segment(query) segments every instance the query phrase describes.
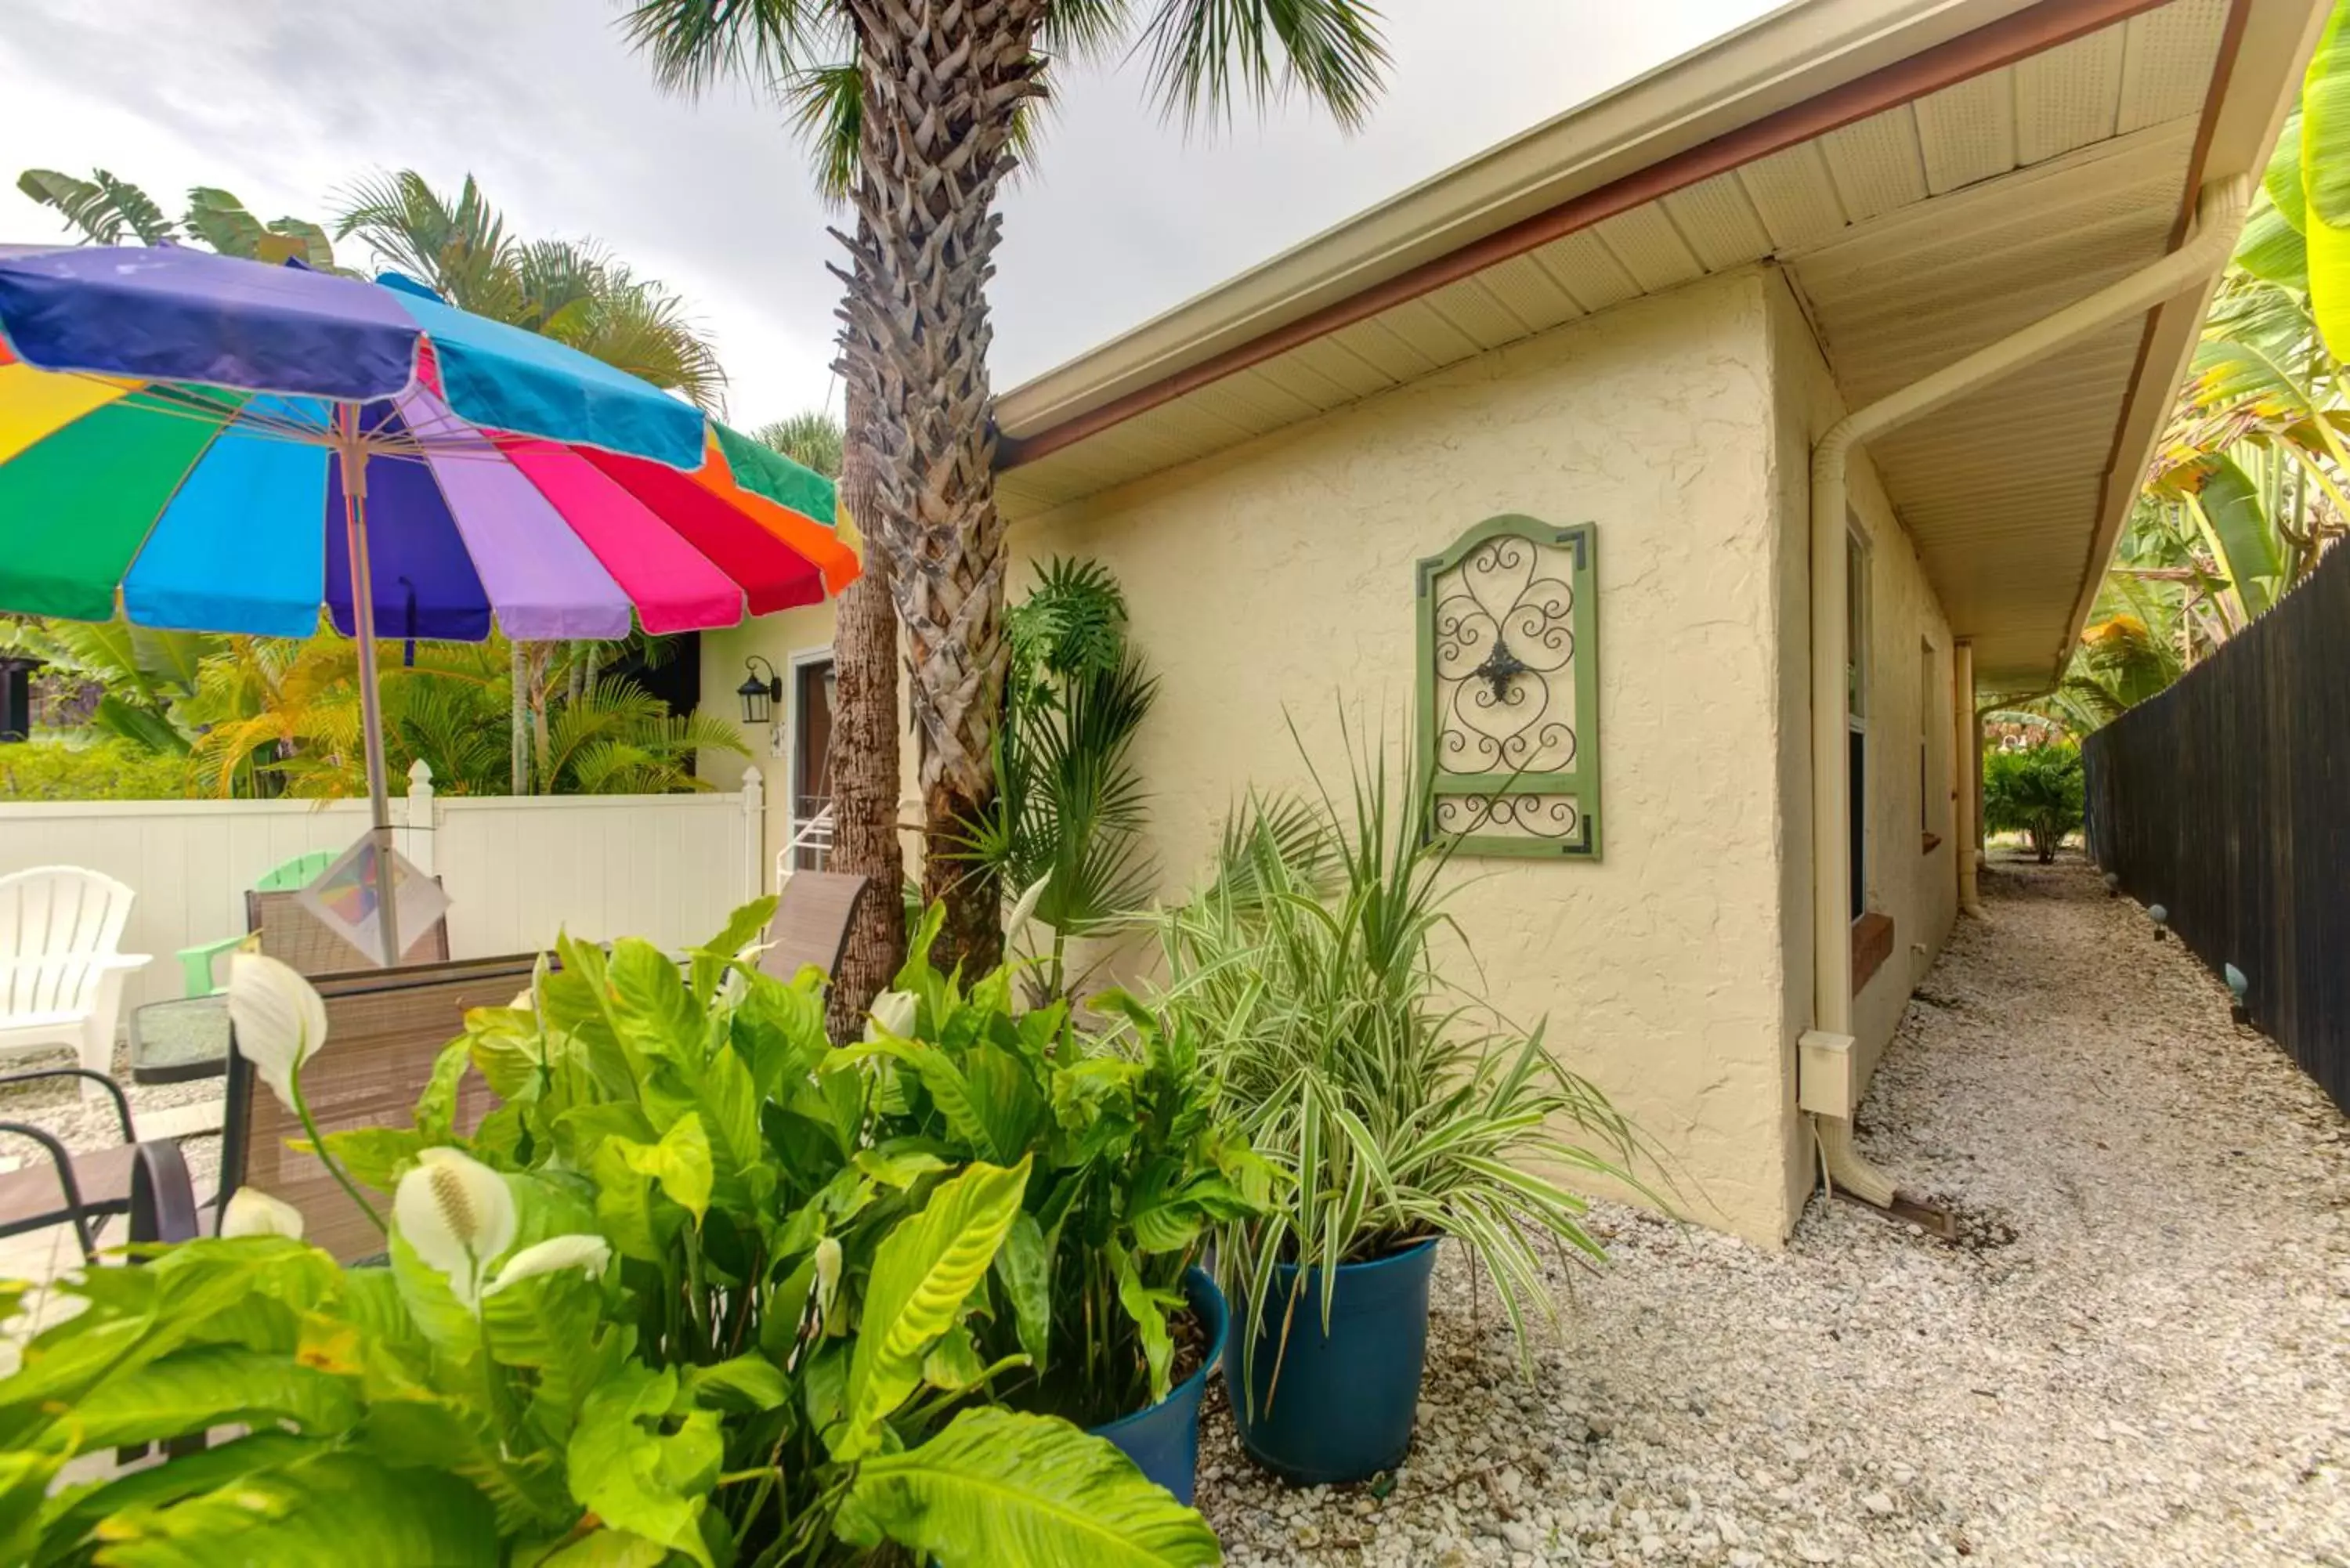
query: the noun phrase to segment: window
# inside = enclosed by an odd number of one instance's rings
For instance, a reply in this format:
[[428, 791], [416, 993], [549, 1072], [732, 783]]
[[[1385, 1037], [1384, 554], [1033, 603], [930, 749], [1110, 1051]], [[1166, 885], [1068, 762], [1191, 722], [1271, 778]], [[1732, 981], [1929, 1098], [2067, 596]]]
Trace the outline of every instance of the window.
[[1930, 641], [1920, 639], [1918, 713], [1918, 827], [1928, 851], [1934, 847], [1938, 813], [1934, 787], [1933, 750], [1939, 727], [1937, 722], [1937, 689], [1935, 650]]
[[1478, 523], [1442, 554], [1422, 559], [1417, 568], [1419, 763], [1433, 799], [1430, 830], [1464, 854], [1596, 857], [1599, 851], [1595, 525], [1557, 528], [1530, 517], [1508, 515]]
[[1866, 911], [1868, 790], [1868, 736], [1871, 694], [1871, 614], [1870, 551], [1858, 533], [1848, 533], [1846, 541], [1847, 742], [1848, 919], [1857, 922]]

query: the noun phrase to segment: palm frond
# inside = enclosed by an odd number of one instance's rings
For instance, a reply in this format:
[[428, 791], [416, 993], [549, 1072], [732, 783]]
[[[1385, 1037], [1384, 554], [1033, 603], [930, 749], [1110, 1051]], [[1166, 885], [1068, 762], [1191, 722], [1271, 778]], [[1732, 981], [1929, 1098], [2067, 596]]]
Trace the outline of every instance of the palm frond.
[[776, 84], [790, 127], [807, 156], [816, 192], [826, 202], [837, 205], [847, 202], [856, 180], [862, 120], [862, 78], [857, 63], [852, 59], [809, 67], [791, 72]]
[[178, 227], [143, 190], [100, 169], [86, 181], [56, 171], [34, 169], [22, 171], [16, 188], [32, 201], [57, 211], [68, 228], [79, 231], [87, 240], [100, 244], [120, 244], [126, 233], [143, 244], [157, 244], [178, 236]]
[[774, 88], [801, 72], [810, 59], [838, 53], [841, 25], [837, 7], [822, 0], [635, 0], [618, 23], [632, 48], [650, 58], [657, 81], [665, 90], [685, 97], [698, 97], [723, 80], [735, 79]]
[[839, 421], [823, 410], [807, 410], [768, 423], [752, 434], [754, 440], [825, 478], [837, 479], [840, 474], [846, 433]]
[[1388, 57], [1379, 34], [1378, 11], [1357, 0], [1162, 0], [1143, 38], [1154, 89], [1168, 113], [1193, 126], [1228, 121], [1234, 100], [1243, 97], [1263, 109], [1295, 91], [1326, 110], [1344, 130], [1359, 130], [1382, 86]]

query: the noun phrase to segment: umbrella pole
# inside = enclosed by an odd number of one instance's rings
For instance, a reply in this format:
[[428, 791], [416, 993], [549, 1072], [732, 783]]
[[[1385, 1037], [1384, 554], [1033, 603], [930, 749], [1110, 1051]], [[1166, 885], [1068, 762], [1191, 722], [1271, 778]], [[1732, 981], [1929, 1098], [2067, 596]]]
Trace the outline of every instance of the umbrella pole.
[[359, 431], [357, 406], [342, 403], [337, 407], [335, 448], [340, 463], [365, 748], [378, 889], [379, 921], [387, 967], [398, 966], [401, 958], [391, 857], [394, 849], [389, 807], [382, 719], [380, 697], [375, 620], [366, 520], [366, 452]]

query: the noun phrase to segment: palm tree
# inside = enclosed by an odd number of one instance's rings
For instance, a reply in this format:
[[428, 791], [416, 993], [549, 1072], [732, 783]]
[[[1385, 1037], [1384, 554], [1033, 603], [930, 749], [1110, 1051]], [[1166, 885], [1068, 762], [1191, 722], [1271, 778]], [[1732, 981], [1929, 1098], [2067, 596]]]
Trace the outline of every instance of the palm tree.
[[[896, 817], [899, 782], [899, 742], [897, 717], [897, 626], [884, 555], [868, 549], [863, 574], [837, 597], [834, 645], [835, 686], [830, 773], [835, 830], [828, 860], [836, 870], [868, 877], [878, 888], [897, 888], [904, 876]], [[827, 993], [827, 1027], [836, 1041], [856, 1040], [873, 998], [892, 981], [905, 956], [905, 910], [900, 898], [879, 896], [859, 900], [849, 938]], [[853, 521], [869, 482], [853, 491], [845, 469], [844, 427], [826, 412], [810, 410], [763, 427], [755, 439], [840, 483], [841, 515]]]
[[144, 190], [101, 169], [86, 180], [52, 170], [32, 169], [21, 172], [17, 189], [31, 200], [57, 211], [68, 227], [93, 244], [109, 245], [130, 240], [146, 244], [200, 243], [221, 254], [276, 262], [296, 257], [320, 270], [337, 271], [329, 238], [317, 223], [287, 216], [264, 224], [232, 193], [216, 188], [198, 187], [188, 192], [188, 208], [181, 219], [172, 219]]
[[423, 281], [459, 307], [558, 339], [664, 389], [675, 389], [702, 408], [722, 408], [725, 379], [711, 340], [687, 318], [682, 299], [655, 281], [638, 278], [591, 242], [516, 240], [469, 174], [453, 199], [436, 190], [416, 171], [409, 170], [360, 182], [350, 189], [336, 219], [335, 238], [359, 237], [380, 264]]
[[[999, 235], [995, 194], [1017, 164], [1029, 109], [1045, 98], [1048, 62], [1107, 60], [1139, 36], [1157, 95], [1171, 113], [1193, 121], [1223, 116], [1239, 95], [1262, 102], [1296, 90], [1352, 128], [1365, 118], [1386, 62], [1373, 9], [1362, 0], [636, 0], [623, 25], [669, 88], [693, 94], [726, 78], [744, 78], [800, 104], [799, 121], [837, 138], [816, 148], [819, 165], [836, 171], [858, 220], [849, 248], [841, 358], [850, 419], [843, 496], [887, 562], [892, 597], [908, 641], [926, 826], [924, 893], [947, 902], [942, 953], [977, 972], [995, 962], [1002, 946], [998, 885], [957, 857], [963, 825], [983, 819], [994, 789], [993, 758], [1004, 681], [1004, 523], [995, 504], [987, 283]], [[868, 650], [836, 649], [847, 698]]]

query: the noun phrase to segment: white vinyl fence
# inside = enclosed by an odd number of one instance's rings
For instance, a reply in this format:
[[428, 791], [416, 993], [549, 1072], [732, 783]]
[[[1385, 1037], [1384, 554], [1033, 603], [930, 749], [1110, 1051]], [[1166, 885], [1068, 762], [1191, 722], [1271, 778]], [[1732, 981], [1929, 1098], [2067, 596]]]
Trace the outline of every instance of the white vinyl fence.
[[[443, 798], [432, 791], [429, 768], [411, 769], [409, 794], [391, 805], [402, 854], [440, 877], [452, 903], [446, 916], [452, 958], [485, 957], [545, 950], [561, 929], [588, 940], [637, 935], [674, 949], [715, 933], [733, 909], [764, 891], [762, 781], [753, 769], [739, 790], [692, 794]], [[132, 1006], [182, 994], [178, 950], [245, 931], [245, 890], [281, 863], [310, 851], [348, 849], [367, 829], [366, 802], [163, 800], [140, 802], [0, 804], [0, 875], [38, 865], [74, 865], [102, 871], [128, 884], [138, 895], [122, 946], [154, 958], [125, 988]]]

